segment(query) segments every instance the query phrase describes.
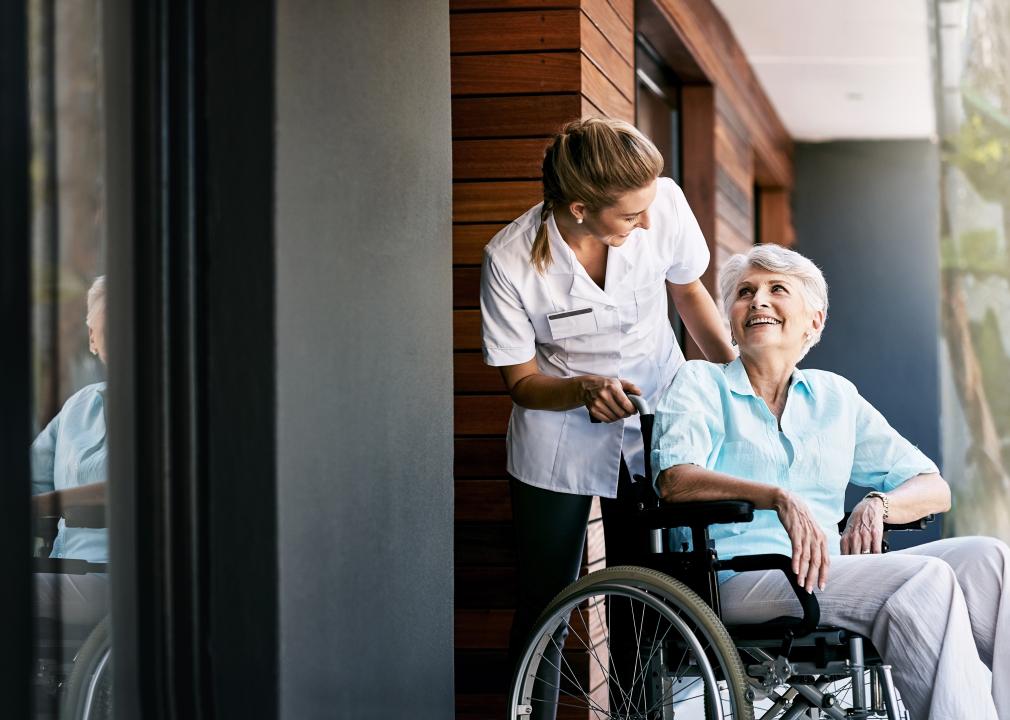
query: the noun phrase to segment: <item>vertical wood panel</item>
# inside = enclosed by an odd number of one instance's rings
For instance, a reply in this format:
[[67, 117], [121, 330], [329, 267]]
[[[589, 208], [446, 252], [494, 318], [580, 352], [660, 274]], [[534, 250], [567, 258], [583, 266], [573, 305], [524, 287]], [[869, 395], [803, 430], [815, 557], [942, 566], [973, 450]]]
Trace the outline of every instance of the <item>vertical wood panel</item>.
[[634, 21], [635, 5], [634, 0], [607, 0], [608, 3], [619, 16], [626, 26], [630, 28], [634, 28]]
[[[714, 91], [711, 86], [689, 85], [682, 88], [682, 101], [683, 189], [687, 200], [711, 249], [713, 249], [716, 235], [716, 210], [715, 187], [716, 178], [715, 141], [715, 116]], [[712, 295], [717, 297], [716, 282], [718, 269], [714, 257], [702, 278], [703, 283]], [[688, 359], [705, 358], [696, 344], [688, 335], [685, 352]]]
[[609, 41], [586, 15], [582, 15], [582, 37], [583, 41], [582, 50], [621, 93], [628, 101], [633, 101], [635, 90], [635, 80], [633, 66]]
[[790, 194], [787, 190], [780, 188], [762, 188], [759, 196], [760, 200], [760, 241], [774, 243], [790, 248], [795, 242], [795, 234], [791, 214]]
[[634, 105], [632, 100], [624, 96], [609, 78], [584, 54], [581, 61], [582, 71], [582, 93], [608, 116], [618, 118], [630, 122], [634, 122]]
[[634, 65], [634, 33], [630, 25], [626, 23], [607, 0], [583, 0], [582, 9], [586, 18], [598, 28], [600, 32], [629, 65]]

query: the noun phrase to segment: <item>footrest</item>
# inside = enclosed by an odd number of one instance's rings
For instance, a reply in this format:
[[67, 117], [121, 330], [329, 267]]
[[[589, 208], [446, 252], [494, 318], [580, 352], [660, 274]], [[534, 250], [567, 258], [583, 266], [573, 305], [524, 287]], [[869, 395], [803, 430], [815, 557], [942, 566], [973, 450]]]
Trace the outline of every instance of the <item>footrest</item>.
[[661, 503], [655, 507], [647, 507], [637, 512], [637, 522], [650, 529], [662, 528], [691, 527], [753, 521], [754, 503], [740, 500], [675, 503]]

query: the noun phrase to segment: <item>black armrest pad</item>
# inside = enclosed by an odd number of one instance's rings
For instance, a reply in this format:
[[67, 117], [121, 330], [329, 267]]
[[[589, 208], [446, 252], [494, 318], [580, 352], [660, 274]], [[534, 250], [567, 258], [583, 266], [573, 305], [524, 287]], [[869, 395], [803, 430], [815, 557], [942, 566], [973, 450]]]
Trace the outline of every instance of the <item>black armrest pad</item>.
[[648, 507], [638, 512], [637, 521], [649, 528], [667, 528], [700, 526], [753, 521], [754, 503], [741, 500], [726, 500], [722, 501], [672, 503], [661, 502], [657, 507]]
[[107, 573], [107, 563], [93, 563], [79, 559], [33, 558], [33, 572], [78, 575], [84, 575], [90, 573]]
[[62, 509], [62, 515], [65, 521], [66, 527], [85, 528], [107, 528], [106, 513], [106, 509], [104, 505], [85, 505], [83, 506], [67, 506]]
[[741, 572], [778, 569], [784, 573], [803, 610], [803, 618], [791, 629], [796, 637], [807, 635], [816, 629], [820, 621], [819, 603], [813, 593], [809, 593], [797, 584], [797, 578], [792, 570], [792, 561], [790, 557], [778, 554], [760, 554], [756, 555], [739, 556], [717, 562], [717, 570], [728, 570]]
[[[927, 525], [935, 520], [935, 514], [930, 514], [911, 522], [900, 524], [885, 523], [884, 528], [884, 532], [899, 531], [918, 531], [925, 530]], [[839, 532], [844, 532], [846, 526], [851, 513], [847, 511], [838, 525]]]

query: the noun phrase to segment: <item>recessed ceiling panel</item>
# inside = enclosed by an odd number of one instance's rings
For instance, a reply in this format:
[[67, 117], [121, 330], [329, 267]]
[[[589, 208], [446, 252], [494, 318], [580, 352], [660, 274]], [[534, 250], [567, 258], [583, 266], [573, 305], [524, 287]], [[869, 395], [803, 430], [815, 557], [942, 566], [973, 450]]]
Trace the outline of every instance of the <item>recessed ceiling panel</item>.
[[735, 34], [765, 90], [791, 135], [798, 140], [925, 138], [934, 135], [935, 125], [927, 0], [714, 0]]

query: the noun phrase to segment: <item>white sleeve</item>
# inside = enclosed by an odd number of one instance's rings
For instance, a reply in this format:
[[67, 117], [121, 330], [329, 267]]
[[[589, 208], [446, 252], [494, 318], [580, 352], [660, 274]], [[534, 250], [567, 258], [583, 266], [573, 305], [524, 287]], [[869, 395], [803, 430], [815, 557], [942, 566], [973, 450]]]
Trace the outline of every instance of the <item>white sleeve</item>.
[[535, 356], [535, 331], [517, 290], [489, 253], [485, 251], [481, 277], [480, 295], [482, 330], [482, 348], [485, 362], [492, 366], [500, 366], [522, 364]]
[[669, 236], [662, 239], [665, 243], [671, 244], [672, 248], [667, 258], [670, 264], [666, 270], [666, 280], [676, 284], [688, 284], [699, 278], [705, 271], [709, 264], [710, 254], [705, 238], [681, 188], [672, 181], [660, 184], [660, 192], [670, 192], [673, 198], [664, 198], [668, 202], [672, 202], [674, 218], [670, 227], [660, 229]]

